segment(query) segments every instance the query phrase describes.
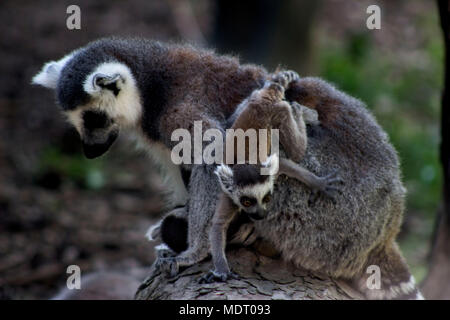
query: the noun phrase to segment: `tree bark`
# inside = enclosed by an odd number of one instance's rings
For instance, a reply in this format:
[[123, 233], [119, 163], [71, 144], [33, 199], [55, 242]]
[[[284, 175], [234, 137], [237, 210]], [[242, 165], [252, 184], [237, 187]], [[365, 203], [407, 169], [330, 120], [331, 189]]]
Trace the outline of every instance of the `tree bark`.
[[239, 275], [239, 280], [230, 280], [224, 283], [218, 282], [210, 284], [200, 284], [198, 279], [212, 268], [211, 260], [204, 261], [188, 268], [179, 273], [175, 278], [167, 278], [155, 270], [153, 265], [147, 279], [142, 283], [137, 292], [135, 298], [141, 300], [166, 299], [185, 299], [189, 300], [196, 299], [217, 299], [221, 300], [232, 299], [260, 300], [275, 299], [317, 300], [358, 299], [362, 298], [342, 281], [334, 280], [324, 276], [313, 274], [307, 271], [296, 268], [291, 264], [281, 260], [264, 256], [254, 249], [246, 248], [240, 248], [227, 251], [227, 257], [233, 271]]
[[423, 284], [422, 288], [425, 298], [430, 299], [450, 299], [450, 108], [450, 94], [449, 90], [450, 80], [450, 74], [449, 70], [450, 62], [450, 32], [449, 34], [450, 1], [446, 0], [438, 0], [438, 5], [440, 17], [441, 25], [443, 32], [445, 44], [445, 81], [442, 99], [441, 128], [441, 132], [442, 138], [440, 154], [444, 177], [443, 196], [443, 205], [438, 214], [434, 235], [433, 248], [431, 254], [430, 269], [426, 279]]

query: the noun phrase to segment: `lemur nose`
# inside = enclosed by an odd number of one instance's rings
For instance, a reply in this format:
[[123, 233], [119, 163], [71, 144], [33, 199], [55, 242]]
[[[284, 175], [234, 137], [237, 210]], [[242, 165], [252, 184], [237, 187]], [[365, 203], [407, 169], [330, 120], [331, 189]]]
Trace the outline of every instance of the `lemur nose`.
[[251, 219], [256, 220], [261, 220], [265, 218], [266, 216], [266, 211], [262, 209], [258, 209], [260, 210], [256, 210], [258, 211], [254, 213], [250, 213], [249, 215]]

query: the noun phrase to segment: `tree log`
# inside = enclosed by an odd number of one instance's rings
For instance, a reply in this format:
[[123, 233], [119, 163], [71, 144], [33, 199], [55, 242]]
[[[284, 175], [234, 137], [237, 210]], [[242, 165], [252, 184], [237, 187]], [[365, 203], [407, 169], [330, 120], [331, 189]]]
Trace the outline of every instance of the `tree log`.
[[229, 280], [225, 282], [219, 282], [208, 284], [200, 284], [199, 279], [213, 267], [210, 259], [182, 270], [175, 278], [167, 278], [155, 269], [154, 264], [151, 268], [150, 274], [138, 289], [135, 298], [139, 300], [170, 299], [185, 299], [189, 300], [198, 299], [230, 300], [235, 299], [258, 300], [279, 299], [314, 300], [361, 299], [362, 297], [355, 292], [342, 281], [337, 280], [321, 275], [314, 274], [296, 267], [278, 258], [270, 258], [251, 248], [239, 248], [227, 251], [227, 256], [231, 269], [239, 275], [239, 280]]

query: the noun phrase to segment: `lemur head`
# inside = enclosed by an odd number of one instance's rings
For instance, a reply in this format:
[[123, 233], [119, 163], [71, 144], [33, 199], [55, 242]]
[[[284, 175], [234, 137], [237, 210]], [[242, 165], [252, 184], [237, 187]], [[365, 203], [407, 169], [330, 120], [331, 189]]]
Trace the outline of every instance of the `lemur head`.
[[[246, 212], [251, 219], [258, 220], [265, 218], [267, 213], [267, 204], [270, 202], [274, 184], [278, 170], [279, 164], [279, 159], [277, 153], [267, 157], [267, 161], [259, 165], [243, 164], [236, 164], [231, 167], [225, 164], [219, 165], [215, 172], [218, 177], [222, 189], [242, 211]], [[261, 175], [261, 167], [265, 168], [268, 175]]]
[[81, 138], [84, 152], [87, 158], [95, 158], [105, 153], [111, 146], [118, 136], [120, 128], [127, 127], [135, 125], [141, 116], [142, 110], [141, 100], [134, 76], [127, 65], [115, 59], [113, 55], [98, 51], [81, 49], [70, 54], [58, 61], [47, 62], [42, 69], [32, 80], [32, 84], [38, 84], [56, 91], [57, 99], [69, 121], [76, 128]]

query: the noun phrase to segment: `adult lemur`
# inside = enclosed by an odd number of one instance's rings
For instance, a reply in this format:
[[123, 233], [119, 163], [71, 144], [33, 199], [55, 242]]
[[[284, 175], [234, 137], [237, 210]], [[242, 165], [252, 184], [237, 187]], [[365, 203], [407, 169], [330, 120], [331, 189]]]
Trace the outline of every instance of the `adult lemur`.
[[[272, 241], [285, 257], [306, 268], [339, 277], [358, 279], [360, 288], [373, 298], [415, 297], [418, 293], [408, 270], [395, 244], [395, 238], [400, 226], [404, 205], [404, 189], [401, 182], [397, 156], [386, 135], [362, 104], [318, 79], [304, 78], [292, 84], [286, 94], [287, 98], [317, 110], [321, 125], [310, 126], [308, 152], [300, 164], [318, 175], [324, 175], [331, 169], [338, 169], [346, 183], [335, 205], [328, 201], [319, 201], [312, 207], [308, 207], [309, 190], [294, 179], [278, 179], [267, 218], [254, 223], [260, 235]], [[193, 121], [203, 120], [203, 130], [210, 128], [224, 129], [226, 121], [238, 104], [256, 89], [261, 88], [268, 75], [263, 68], [251, 65], [240, 65], [236, 59], [217, 55], [210, 51], [198, 50], [188, 46], [168, 45], [141, 39], [104, 39], [89, 44], [58, 61], [49, 63], [33, 78], [33, 82], [56, 90], [57, 99], [63, 110], [80, 134], [86, 156], [93, 159], [107, 151], [122, 129], [131, 129], [152, 153], [157, 153], [177, 186], [182, 185], [179, 170], [168, 158], [172, 146], [171, 135], [174, 129], [183, 128], [193, 131]], [[212, 165], [193, 165], [189, 189], [188, 210], [188, 249], [178, 255], [163, 262], [174, 270], [183, 265], [191, 265], [206, 257], [209, 250], [207, 236], [219, 192], [219, 187]], [[367, 290], [365, 279], [367, 265], [379, 265], [381, 272], [381, 289]]]

